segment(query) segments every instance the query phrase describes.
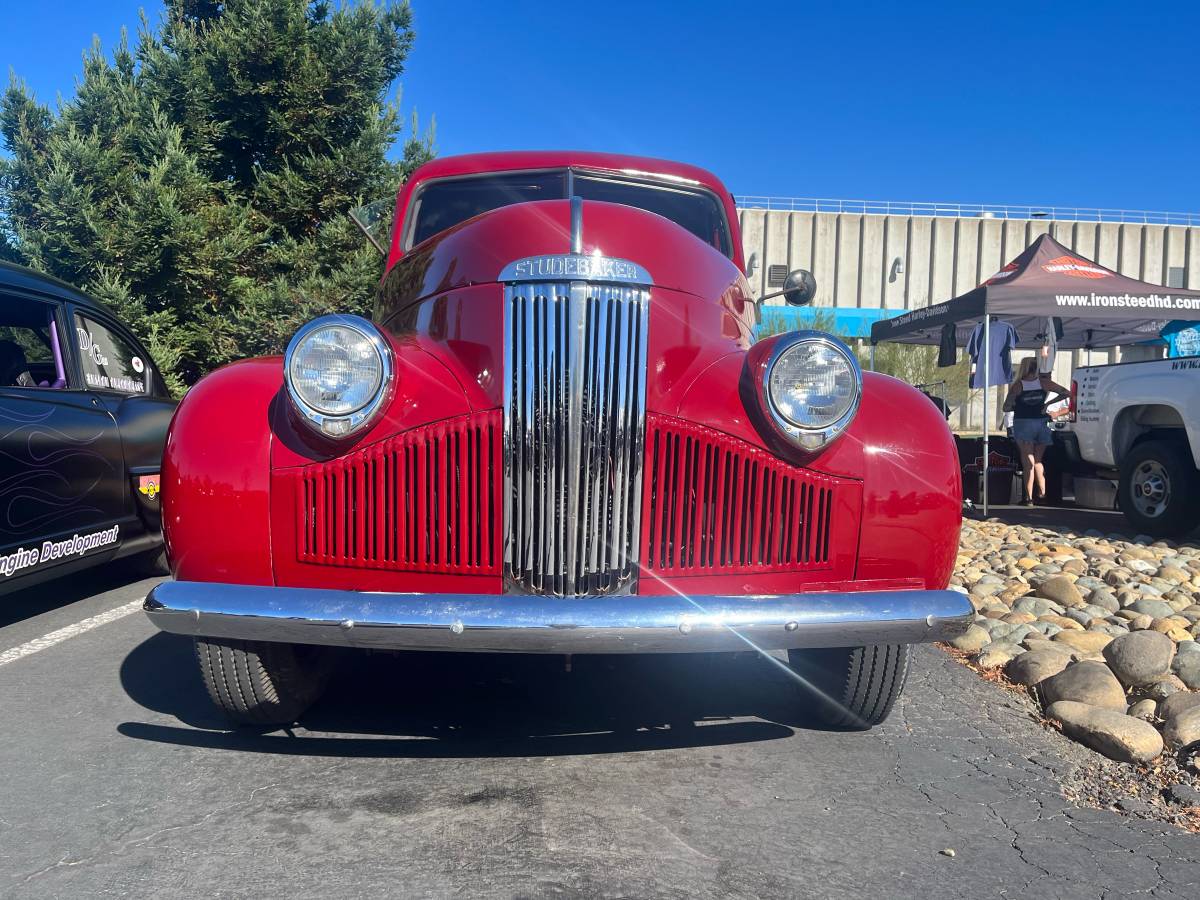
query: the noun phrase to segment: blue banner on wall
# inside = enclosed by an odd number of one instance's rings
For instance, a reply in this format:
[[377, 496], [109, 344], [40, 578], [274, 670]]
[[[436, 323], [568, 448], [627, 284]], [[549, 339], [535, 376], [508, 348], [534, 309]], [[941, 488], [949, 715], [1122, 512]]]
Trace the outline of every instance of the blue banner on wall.
[[897, 312], [895, 310], [859, 308], [766, 306], [761, 309], [761, 318], [758, 331], [763, 336], [789, 331], [812, 329], [825, 330], [846, 338], [869, 338], [871, 324]]

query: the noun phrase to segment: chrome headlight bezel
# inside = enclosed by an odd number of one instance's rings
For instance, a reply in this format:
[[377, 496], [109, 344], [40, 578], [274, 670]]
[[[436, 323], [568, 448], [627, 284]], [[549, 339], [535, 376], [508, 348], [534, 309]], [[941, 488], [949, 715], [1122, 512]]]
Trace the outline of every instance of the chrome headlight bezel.
[[[293, 408], [305, 424], [325, 438], [335, 440], [343, 439], [361, 432], [372, 424], [384, 410], [391, 395], [394, 381], [394, 363], [390, 344], [375, 325], [360, 316], [335, 314], [316, 318], [302, 326], [290, 340], [284, 356], [284, 380]], [[331, 414], [315, 407], [304, 399], [293, 383], [293, 369], [296, 353], [306, 339], [315, 332], [328, 327], [340, 327], [354, 332], [369, 343], [379, 357], [381, 375], [379, 385], [366, 403], [344, 414]]]
[[[807, 453], [815, 453], [825, 448], [847, 429], [857, 413], [862, 399], [863, 379], [861, 368], [854, 353], [841, 341], [829, 334], [815, 331], [799, 331], [777, 337], [755, 386], [760, 406], [775, 432], [789, 443]], [[780, 412], [772, 396], [771, 381], [776, 364], [788, 353], [803, 344], [819, 344], [841, 355], [845, 360], [853, 377], [853, 397], [845, 411], [835, 419], [818, 427], [802, 425], [792, 421]]]

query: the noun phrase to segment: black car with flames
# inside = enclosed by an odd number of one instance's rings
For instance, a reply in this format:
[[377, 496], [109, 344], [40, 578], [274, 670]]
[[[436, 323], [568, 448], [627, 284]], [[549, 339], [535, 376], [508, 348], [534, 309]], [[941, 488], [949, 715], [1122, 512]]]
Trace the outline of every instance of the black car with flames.
[[145, 348], [107, 307], [65, 283], [21, 267], [0, 263], [0, 594], [114, 559], [142, 554], [151, 565], [162, 551], [158, 483], [166, 431], [176, 405]]

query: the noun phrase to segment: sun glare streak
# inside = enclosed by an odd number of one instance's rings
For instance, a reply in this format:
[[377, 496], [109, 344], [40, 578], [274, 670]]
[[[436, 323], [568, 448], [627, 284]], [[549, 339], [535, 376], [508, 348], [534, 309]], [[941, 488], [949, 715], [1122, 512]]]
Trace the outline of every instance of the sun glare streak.
[[694, 598], [678, 589], [660, 576], [639, 565], [639, 571], [667, 588], [678, 597], [684, 600], [708, 617], [710, 623], [720, 625], [808, 691], [840, 709], [854, 719], [856, 723], [861, 723], [860, 718], [837, 699], [829, 695], [790, 666], [777, 658], [769, 651], [761, 647], [736, 628], [722, 621], [698, 603]]

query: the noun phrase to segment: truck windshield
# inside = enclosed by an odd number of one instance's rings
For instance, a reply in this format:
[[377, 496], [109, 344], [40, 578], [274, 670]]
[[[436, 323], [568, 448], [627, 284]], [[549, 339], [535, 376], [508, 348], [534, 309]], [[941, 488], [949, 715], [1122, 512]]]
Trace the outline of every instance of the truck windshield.
[[465, 220], [500, 207], [529, 201], [566, 198], [569, 191], [585, 199], [629, 205], [669, 218], [728, 257], [731, 253], [728, 227], [723, 210], [716, 197], [707, 191], [575, 172], [547, 171], [543, 172], [508, 172], [431, 181], [420, 189], [411, 212], [408, 246], [413, 246]]

